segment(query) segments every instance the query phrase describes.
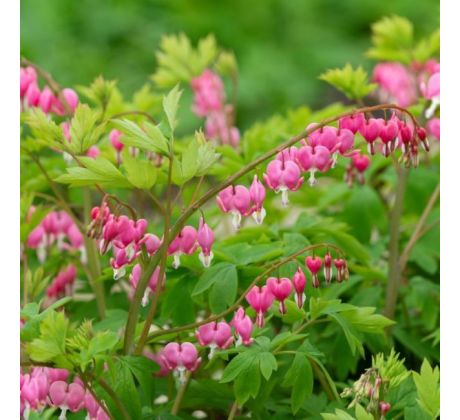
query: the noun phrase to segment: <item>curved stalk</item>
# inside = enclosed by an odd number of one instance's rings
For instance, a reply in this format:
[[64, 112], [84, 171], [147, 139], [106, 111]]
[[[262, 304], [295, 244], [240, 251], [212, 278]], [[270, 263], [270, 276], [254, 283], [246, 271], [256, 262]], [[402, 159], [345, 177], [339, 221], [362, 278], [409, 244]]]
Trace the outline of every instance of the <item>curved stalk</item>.
[[334, 245], [324, 243], [312, 245], [303, 248], [291, 255], [271, 265], [262, 273], [256, 277], [253, 281], [236, 301], [236, 302], [224, 311], [219, 314], [213, 315], [201, 321], [189, 324], [176, 328], [165, 330], [156, 331], [149, 336], [149, 341], [164, 335], [174, 334], [189, 330], [222, 318], [236, 310], [240, 304], [241, 304], [245, 297], [253, 287], [272, 272], [287, 263], [293, 260], [303, 253], [319, 248], [324, 247], [334, 249], [340, 254], [344, 254], [339, 248]]

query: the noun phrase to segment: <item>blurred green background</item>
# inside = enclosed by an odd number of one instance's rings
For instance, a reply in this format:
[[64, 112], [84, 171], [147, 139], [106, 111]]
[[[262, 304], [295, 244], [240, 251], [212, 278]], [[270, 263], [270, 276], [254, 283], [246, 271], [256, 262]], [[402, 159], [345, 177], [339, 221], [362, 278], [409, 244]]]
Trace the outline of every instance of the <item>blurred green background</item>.
[[142, 86], [155, 67], [154, 53], [163, 34], [184, 32], [194, 41], [209, 33], [214, 33], [220, 45], [235, 52], [240, 68], [239, 117], [238, 125], [243, 129], [259, 118], [267, 117], [278, 111], [303, 104], [318, 107], [324, 106], [337, 98], [337, 93], [317, 78], [327, 68], [341, 66], [347, 62], [364, 65], [370, 71], [373, 63], [364, 59], [363, 54], [370, 44], [370, 25], [384, 15], [398, 14], [413, 20], [418, 36], [430, 32], [439, 26], [439, 2], [435, 0], [278, 0], [188, 0], [21, 0], [21, 53], [50, 71], [62, 85], [89, 84], [99, 73], [108, 79], [117, 79], [122, 92], [129, 95]]

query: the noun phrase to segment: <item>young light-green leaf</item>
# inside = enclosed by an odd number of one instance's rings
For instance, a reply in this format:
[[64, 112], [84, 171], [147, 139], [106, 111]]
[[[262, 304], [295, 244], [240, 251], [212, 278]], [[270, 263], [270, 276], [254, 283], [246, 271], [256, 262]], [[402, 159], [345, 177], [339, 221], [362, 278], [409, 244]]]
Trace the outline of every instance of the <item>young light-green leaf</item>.
[[163, 99], [163, 108], [166, 115], [171, 132], [175, 131], [177, 124], [177, 113], [179, 105], [180, 98], [182, 94], [182, 90], [179, 90], [179, 85], [176, 85]]

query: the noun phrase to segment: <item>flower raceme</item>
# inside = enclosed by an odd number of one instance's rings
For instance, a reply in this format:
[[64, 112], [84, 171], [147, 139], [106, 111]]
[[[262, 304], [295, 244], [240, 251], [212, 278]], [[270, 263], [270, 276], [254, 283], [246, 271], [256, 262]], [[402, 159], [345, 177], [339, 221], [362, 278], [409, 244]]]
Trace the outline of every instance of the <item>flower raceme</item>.
[[77, 412], [81, 410], [86, 410], [90, 420], [109, 420], [108, 416], [89, 391], [85, 389], [82, 381], [77, 377], [69, 384], [67, 381], [69, 377], [69, 372], [65, 369], [60, 369], [44, 367], [34, 367], [27, 373], [20, 372], [20, 402], [21, 416], [28, 419], [31, 410], [41, 412], [46, 406], [60, 408], [61, 412], [59, 419], [66, 419], [66, 411]]
[[[53, 113], [59, 116], [65, 115], [66, 110], [62, 102], [55, 95], [49, 87], [45, 86], [41, 92], [39, 88], [37, 74], [34, 68], [29, 66], [20, 69], [20, 94], [22, 107], [40, 107], [45, 114]], [[78, 94], [72, 89], [66, 88], [62, 90], [61, 94], [68, 106], [71, 113], [74, 113], [79, 101]]]
[[64, 211], [52, 211], [46, 215], [43, 219], [30, 233], [27, 239], [26, 246], [32, 249], [36, 249], [37, 255], [40, 262], [44, 262], [51, 247], [55, 242], [58, 249], [72, 252], [76, 251], [80, 252], [80, 258], [82, 263], [86, 263], [86, 250], [84, 246], [82, 234], [69, 215]]
[[207, 137], [213, 140], [217, 140], [224, 144], [228, 144], [234, 147], [238, 146], [240, 139], [240, 135], [239, 131], [233, 124], [233, 106], [225, 103], [226, 100], [223, 82], [219, 76], [209, 69], [205, 69], [201, 75], [192, 79], [191, 86], [194, 93], [194, 102], [192, 108], [193, 112], [198, 116], [206, 119], [205, 124], [205, 132]]

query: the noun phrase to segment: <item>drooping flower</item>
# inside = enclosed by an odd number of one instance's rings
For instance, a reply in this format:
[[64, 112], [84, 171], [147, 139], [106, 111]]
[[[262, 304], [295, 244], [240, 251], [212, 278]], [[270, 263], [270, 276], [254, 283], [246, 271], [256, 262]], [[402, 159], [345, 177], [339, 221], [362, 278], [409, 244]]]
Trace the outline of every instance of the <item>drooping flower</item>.
[[319, 287], [320, 285], [317, 273], [318, 273], [321, 268], [323, 263], [321, 258], [317, 256], [307, 256], [305, 261], [307, 268], [308, 268], [312, 275], [312, 286], [315, 288]]
[[299, 266], [294, 276], [292, 281], [296, 296], [296, 300], [298, 308], [302, 308], [305, 300], [305, 294], [304, 294], [306, 283], [306, 279], [305, 275], [303, 271]]
[[331, 283], [332, 277], [332, 258], [330, 253], [328, 252], [327, 251], [324, 257], [324, 276], [326, 284], [328, 285]]
[[[152, 294], [156, 292], [159, 278], [160, 271], [160, 267], [158, 265], [150, 277], [149, 282], [146, 288], [141, 302], [143, 307], [147, 306], [149, 299]], [[142, 275], [142, 269], [140, 264], [136, 264], [133, 268], [129, 278], [131, 285], [134, 290], [137, 288], [139, 281]], [[163, 279], [159, 286], [160, 288], [165, 279], [165, 275], [163, 275]]]
[[431, 118], [436, 110], [440, 103], [440, 73], [438, 72], [430, 76], [427, 83], [422, 82], [420, 85], [420, 89], [423, 95], [427, 100], [431, 101], [430, 107], [425, 110], [425, 116], [427, 119]]
[[270, 162], [267, 167], [266, 172], [263, 176], [268, 187], [277, 193], [281, 192], [283, 206], [287, 206], [289, 202], [288, 195], [288, 191], [295, 191], [299, 189], [304, 180], [297, 164], [293, 160], [283, 161], [276, 159]]
[[231, 345], [233, 341], [232, 331], [230, 325], [224, 321], [216, 322], [214, 321], [207, 324], [202, 325], [197, 329], [196, 334], [197, 339], [202, 346], [210, 346], [209, 360], [213, 357], [216, 348], [225, 349]]
[[440, 140], [440, 119], [438, 118], [431, 118], [427, 123], [427, 130], [429, 134], [438, 140]]
[[199, 256], [200, 260], [205, 267], [209, 267], [213, 258], [213, 254], [211, 248], [214, 242], [214, 234], [211, 228], [207, 225], [202, 216], [200, 219], [198, 232], [197, 235], [197, 242], [201, 249]]
[[187, 255], [191, 255], [196, 249], [198, 245], [197, 242], [197, 238], [198, 234], [196, 229], [191, 226], [185, 226], [178, 235], [168, 246], [168, 255], [173, 255], [173, 267], [177, 269], [180, 265], [180, 256], [184, 254]]
[[253, 323], [251, 319], [245, 312], [244, 308], [240, 307], [235, 313], [233, 318], [230, 324], [235, 330], [237, 334], [238, 338], [236, 345], [243, 343], [245, 345], [250, 345], [253, 340], [251, 337], [253, 329]]
[[338, 258], [334, 259], [334, 264], [336, 268], [337, 272], [337, 280], [339, 283], [346, 279], [347, 275], [347, 271], [346, 262], [344, 259], [343, 259]]
[[373, 73], [373, 81], [379, 85], [380, 100], [383, 102], [397, 101], [395, 102], [402, 107], [407, 107], [414, 103], [417, 99], [415, 80], [409, 69], [400, 63], [394, 62], [377, 63]]
[[220, 77], [216, 73], [206, 68], [201, 75], [192, 79], [191, 84], [194, 94], [193, 112], [200, 117], [204, 117], [212, 111], [218, 111], [222, 109], [225, 98], [224, 86]]
[[259, 328], [262, 328], [264, 324], [264, 315], [270, 307], [274, 301], [274, 297], [266, 285], [259, 288], [258, 286], [254, 286], [249, 292], [246, 296], [246, 300], [250, 305], [256, 312], [256, 323]]
[[254, 175], [253, 181], [249, 189], [250, 197], [252, 204], [251, 212], [253, 217], [257, 224], [261, 224], [266, 216], [266, 211], [263, 206], [266, 194], [265, 188], [263, 184], [259, 181], [257, 175]]
[[192, 372], [196, 370], [200, 365], [201, 359], [195, 346], [191, 343], [187, 342], [181, 343], [171, 342], [166, 345], [163, 350], [161, 355], [167, 367], [178, 374], [180, 382], [184, 382], [185, 378], [185, 370]]
[[271, 277], [267, 279], [267, 286], [269, 290], [276, 300], [280, 302], [280, 306], [279, 307], [280, 313], [285, 314], [286, 312], [285, 300], [288, 298], [292, 291], [292, 284], [290, 278]]
[[297, 154], [297, 160], [302, 170], [310, 172], [309, 185], [312, 186], [316, 183], [315, 174], [318, 170], [324, 172], [328, 170], [331, 166], [333, 162], [331, 159], [331, 153], [327, 147], [319, 145], [313, 147], [306, 144], [300, 148]]
[[69, 384], [63, 381], [56, 381], [49, 387], [49, 397], [52, 405], [61, 409], [60, 420], [65, 419], [66, 417], [66, 411], [76, 412], [83, 408], [85, 396], [86, 394], [83, 386], [76, 382]]
[[365, 122], [365, 117], [363, 113], [356, 113], [349, 116], [341, 118], [339, 121], [339, 128], [342, 129], [346, 129], [350, 130], [353, 134], [355, 134], [359, 131], [361, 127]]
[[239, 185], [231, 185], [220, 191], [216, 198], [218, 205], [223, 212], [232, 214], [232, 224], [235, 229], [239, 229], [240, 228], [242, 216], [248, 216], [251, 211], [250, 203], [251, 203], [250, 191], [245, 186]]
[[368, 151], [371, 155], [375, 154], [374, 142], [380, 135], [380, 130], [382, 125], [383, 119], [369, 118], [362, 125], [359, 131], [364, 138], [368, 144]]

